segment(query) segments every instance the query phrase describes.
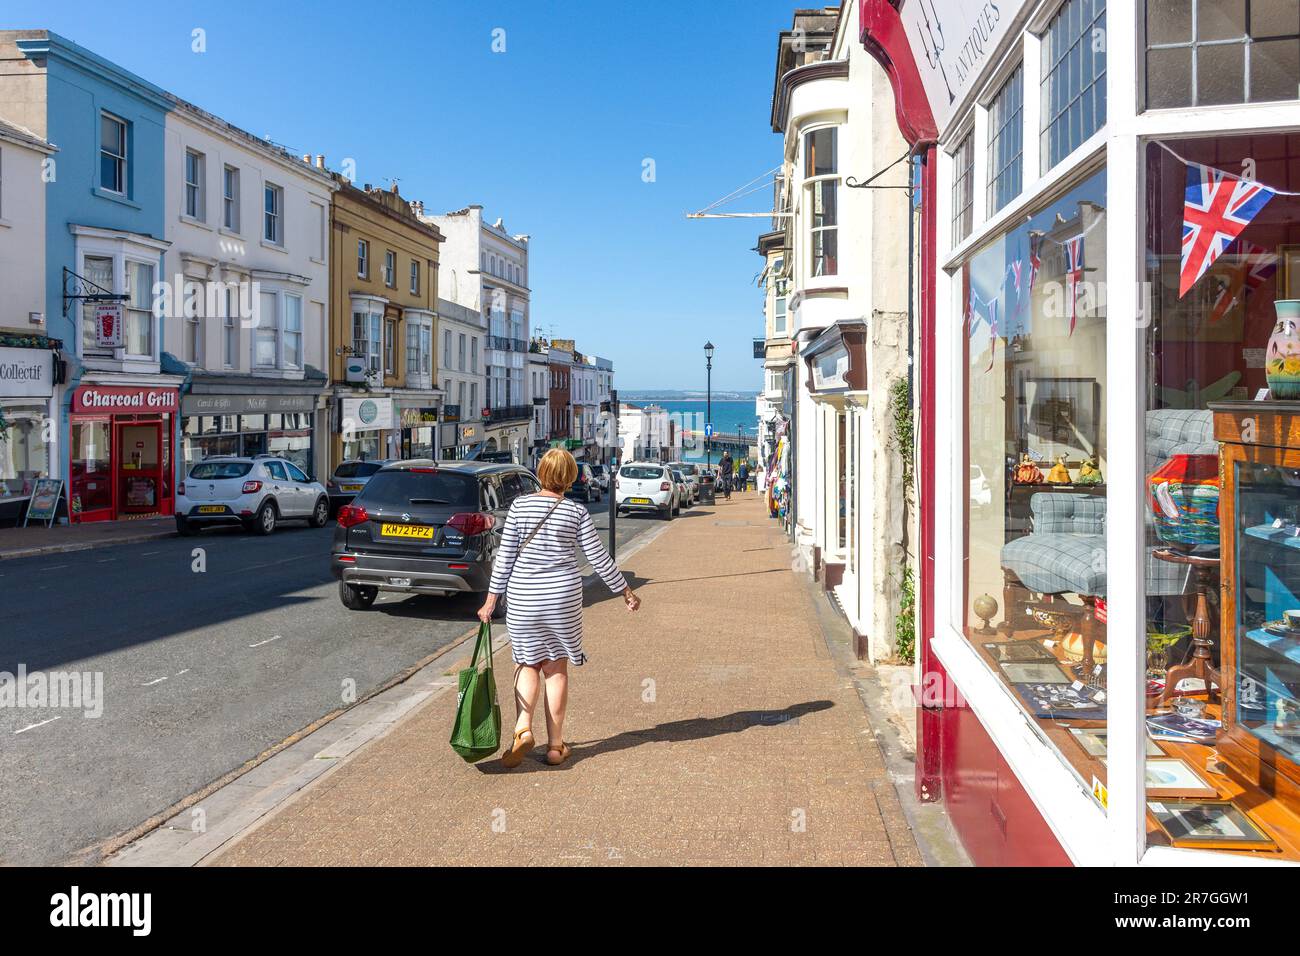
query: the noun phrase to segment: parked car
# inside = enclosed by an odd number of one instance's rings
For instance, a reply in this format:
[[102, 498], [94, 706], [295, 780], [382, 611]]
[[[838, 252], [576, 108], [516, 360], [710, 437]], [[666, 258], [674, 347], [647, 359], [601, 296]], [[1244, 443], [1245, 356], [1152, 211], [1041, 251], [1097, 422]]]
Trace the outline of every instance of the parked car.
[[583, 462], [578, 462], [578, 470], [574, 481], [567, 494], [588, 503], [599, 502], [602, 497], [602, 492], [599, 484], [596, 479], [590, 464]]
[[364, 487], [367, 481], [381, 468], [391, 460], [370, 460], [352, 459], [341, 462], [335, 469], [326, 486], [329, 497], [331, 517], [336, 515], [339, 508], [351, 502]]
[[608, 466], [601, 464], [591, 464], [591, 468], [597, 482], [601, 489], [602, 493], [608, 493], [610, 489], [610, 470]]
[[681, 508], [691, 508], [693, 504], [693, 492], [683, 473], [678, 469], [674, 469], [670, 468], [669, 471], [673, 478], [674, 485], [678, 493], [677, 502], [679, 513]]
[[455, 461], [410, 460], [388, 463], [371, 477], [354, 501], [339, 510], [330, 567], [339, 584], [340, 598], [345, 607], [356, 611], [370, 608], [380, 591], [441, 595], [486, 592], [509, 506], [519, 496], [540, 491], [540, 482], [525, 468], [514, 464]]
[[178, 533], [188, 535], [210, 525], [240, 524], [247, 530], [266, 535], [272, 533], [282, 519], [304, 519], [313, 527], [323, 527], [329, 519], [329, 501], [325, 487], [313, 480], [293, 462], [267, 455], [252, 457], [221, 456], [208, 458], [193, 465], [185, 478], [177, 487], [175, 520]]
[[696, 463], [676, 461], [667, 463], [670, 469], [676, 469], [680, 471], [690, 487], [693, 501], [698, 502], [700, 498], [700, 486], [703, 470]]
[[655, 512], [666, 520], [671, 520], [679, 509], [674, 483], [666, 466], [653, 462], [630, 462], [620, 467], [615, 483], [616, 508], [618, 512]]
[[970, 504], [981, 507], [990, 505], [992, 500], [991, 487], [980, 465], [970, 465]]

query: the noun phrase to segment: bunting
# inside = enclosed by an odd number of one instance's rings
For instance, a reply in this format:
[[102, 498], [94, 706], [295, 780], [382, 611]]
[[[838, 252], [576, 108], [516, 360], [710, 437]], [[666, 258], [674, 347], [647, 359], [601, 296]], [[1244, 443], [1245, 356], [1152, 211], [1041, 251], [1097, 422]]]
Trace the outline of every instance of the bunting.
[[1184, 206], [1179, 297], [1182, 298], [1273, 197], [1276, 191], [1258, 182], [1237, 177], [1218, 169], [1184, 160], [1187, 166], [1187, 181]]
[[1084, 236], [1081, 234], [1065, 241], [1067, 292], [1070, 310], [1069, 329], [1069, 336], [1073, 334], [1077, 320], [1077, 298], [1084, 271]]
[[1243, 239], [1239, 244], [1240, 262], [1229, 271], [1226, 277], [1227, 281], [1214, 302], [1210, 318], [1210, 325], [1221, 321], [1244, 293], [1258, 289], [1275, 270], [1278, 263], [1278, 256], [1264, 248]]

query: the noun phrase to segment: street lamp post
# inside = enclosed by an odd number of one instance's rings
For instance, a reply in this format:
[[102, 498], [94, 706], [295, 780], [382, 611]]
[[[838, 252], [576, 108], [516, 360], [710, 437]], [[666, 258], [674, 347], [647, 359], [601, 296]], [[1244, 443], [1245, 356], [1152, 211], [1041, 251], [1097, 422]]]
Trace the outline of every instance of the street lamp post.
[[[706, 355], [706, 428], [712, 425], [711, 406], [711, 377], [712, 359], [715, 349], [710, 340], [703, 348]], [[706, 434], [705, 440], [706, 448], [706, 467], [711, 469], [711, 436]]]

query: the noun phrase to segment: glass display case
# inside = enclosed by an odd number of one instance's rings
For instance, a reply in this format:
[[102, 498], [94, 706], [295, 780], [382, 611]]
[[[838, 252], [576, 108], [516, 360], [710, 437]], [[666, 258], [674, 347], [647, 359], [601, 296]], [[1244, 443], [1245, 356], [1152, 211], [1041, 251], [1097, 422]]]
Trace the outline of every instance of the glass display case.
[[1300, 403], [1233, 401], [1213, 404], [1216, 438], [1221, 442], [1223, 554], [1222, 611], [1223, 732], [1218, 751], [1242, 777], [1276, 797], [1300, 792], [1300, 615]]

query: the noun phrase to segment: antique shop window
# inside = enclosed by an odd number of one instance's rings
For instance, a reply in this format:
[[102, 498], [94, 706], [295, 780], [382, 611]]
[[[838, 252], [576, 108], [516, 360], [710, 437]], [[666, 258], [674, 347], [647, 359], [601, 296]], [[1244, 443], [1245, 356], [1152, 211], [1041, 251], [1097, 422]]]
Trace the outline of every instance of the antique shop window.
[[957, 147], [953, 155], [954, 176], [952, 191], [952, 245], [956, 246], [971, 233], [973, 226], [973, 163], [974, 159], [973, 134], [968, 133]]
[[[1147, 261], [1152, 320], [1146, 332], [1144, 519], [1148, 755], [1146, 769], [1149, 844], [1269, 854], [1300, 861], [1300, 483], [1300, 449], [1288, 424], [1300, 409], [1300, 247], [1300, 198], [1272, 192], [1294, 188], [1294, 170], [1300, 162], [1300, 144], [1287, 135], [1239, 135], [1151, 144], [1147, 149]], [[1234, 237], [1225, 245], [1210, 242], [1211, 231]], [[1257, 1], [1248, 5], [1252, 18], [1268, 6]], [[1238, 179], [1244, 168], [1253, 170], [1252, 181]], [[1232, 204], [1231, 223], [1219, 202]]]
[[1067, 0], [1050, 22], [1042, 38], [1041, 137], [1042, 170], [1050, 170], [1106, 123], [1106, 46], [1105, 41], [1106, 19], [1104, 0]]
[[1106, 589], [1106, 311], [1105, 307], [1106, 179], [1101, 170], [981, 249], [963, 268], [966, 420], [965, 468], [970, 480], [966, 508], [964, 634], [1051, 744], [1090, 790], [1093, 777], [1105, 782], [1105, 769], [1086, 747], [1105, 739]]
[[49, 446], [45, 438], [48, 408], [44, 400], [0, 399], [0, 416], [6, 425], [0, 432], [0, 503], [10, 498], [30, 496], [35, 480], [49, 475]]
[[1004, 206], [1020, 193], [1022, 184], [1023, 108], [1023, 66], [1018, 66], [995, 97], [988, 109], [989, 144], [988, 149], [988, 213], [992, 214]]
[[1287, 100], [1300, 98], [1300, 6], [1293, 0], [1147, 0], [1146, 106], [1150, 109]]
[[807, 213], [810, 232], [810, 273], [811, 277], [832, 276], [838, 274], [838, 216], [837, 193], [839, 182], [837, 174], [837, 131], [835, 127], [827, 127], [807, 132], [804, 136], [804, 175], [807, 198]]

